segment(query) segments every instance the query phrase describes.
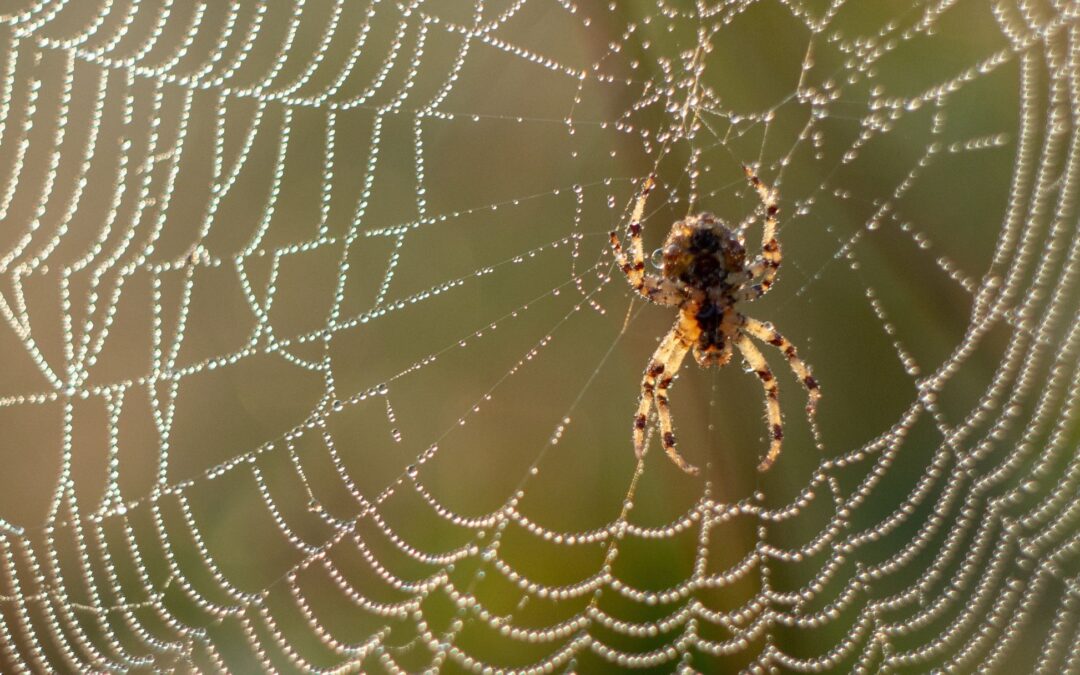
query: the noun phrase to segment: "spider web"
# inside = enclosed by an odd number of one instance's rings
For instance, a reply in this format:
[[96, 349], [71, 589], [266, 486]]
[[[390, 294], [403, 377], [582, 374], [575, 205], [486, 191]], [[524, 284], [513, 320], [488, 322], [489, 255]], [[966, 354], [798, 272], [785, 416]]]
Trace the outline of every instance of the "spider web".
[[[968, 0], [873, 4], [811, 0], [581, 4], [544, 0], [494, 2], [25, 0], [0, 14], [0, 365], [0, 663], [5, 671], [170, 669], [424, 671], [819, 670], [1080, 672], [1078, 393], [1078, 9], [1071, 3]], [[607, 230], [622, 226], [643, 176], [658, 175], [644, 227], [649, 251], [686, 212], [712, 210], [757, 242], [761, 208], [740, 171], [744, 162], [780, 191], [783, 264], [776, 289], [744, 311], [775, 323], [801, 350], [824, 389], [816, 435], [801, 414], [805, 396], [774, 351], [786, 428], [783, 455], [767, 475], [753, 470], [765, 448], [761, 384], [735, 367], [706, 371], [687, 364], [671, 394], [681, 451], [704, 472], [686, 477], [654, 447], [637, 462], [629, 433], [642, 369], [675, 313], [633, 300], [607, 249]]]

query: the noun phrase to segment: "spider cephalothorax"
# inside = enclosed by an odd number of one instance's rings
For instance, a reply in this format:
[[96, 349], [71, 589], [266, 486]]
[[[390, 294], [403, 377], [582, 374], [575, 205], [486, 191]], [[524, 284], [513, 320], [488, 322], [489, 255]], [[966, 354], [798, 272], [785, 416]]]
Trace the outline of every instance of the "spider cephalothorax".
[[721, 221], [708, 212], [690, 216], [674, 224], [662, 249], [662, 276], [681, 286], [696, 289], [706, 293], [711, 292], [715, 295], [722, 293], [728, 273], [744, 271], [745, 265], [745, 249], [738, 236]]
[[736, 347], [764, 385], [771, 440], [769, 452], [758, 468], [766, 471], [780, 453], [783, 432], [776, 380], [762, 354], [750, 340], [750, 335], [779, 348], [809, 393], [808, 413], [812, 415], [821, 392], [807, 365], [797, 355], [796, 348], [768, 324], [747, 317], [736, 310], [737, 303], [751, 301], [766, 293], [773, 283], [782, 258], [776, 234], [778, 207], [775, 192], [763, 184], [753, 171], [744, 166], [745, 174], [765, 206], [766, 213], [761, 254], [747, 265], [745, 245], [739, 235], [710, 213], [693, 214], [673, 224], [662, 248], [662, 270], [659, 276], [646, 273], [640, 223], [654, 180], [649, 176], [635, 204], [628, 228], [631, 240], [631, 256], [623, 250], [616, 232], [610, 232], [611, 243], [617, 262], [633, 288], [654, 303], [679, 307], [679, 317], [654, 354], [645, 372], [640, 403], [634, 419], [634, 446], [639, 457], [643, 454], [648, 414], [655, 403], [665, 451], [678, 466], [689, 473], [698, 472], [675, 450], [675, 437], [666, 393], [688, 350], [701, 366], [726, 366]]

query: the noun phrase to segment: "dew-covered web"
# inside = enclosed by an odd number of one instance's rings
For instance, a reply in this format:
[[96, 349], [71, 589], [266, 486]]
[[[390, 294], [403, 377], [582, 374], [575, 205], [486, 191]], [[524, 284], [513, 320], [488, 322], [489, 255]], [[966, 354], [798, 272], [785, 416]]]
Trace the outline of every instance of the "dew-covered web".
[[[420, 671], [821, 670], [1080, 672], [1080, 508], [1077, 233], [1080, 91], [1077, 5], [1023, 0], [862, 3], [818, 0], [578, 3], [556, 0], [393, 2], [386, 0], [22, 0], [0, 14], [0, 655], [3, 671], [171, 669]], [[658, 177], [644, 224], [647, 253], [684, 214], [708, 209], [759, 243], [762, 207], [741, 172], [746, 163], [780, 192], [783, 263], [774, 291], [743, 309], [783, 330], [813, 367], [824, 394], [814, 430], [803, 415], [805, 395], [774, 348], [762, 346], [780, 381], [785, 450], [769, 473], [754, 470], [767, 447], [760, 382], [736, 365], [717, 371], [684, 365], [671, 397], [681, 452], [705, 471], [686, 476], [654, 446], [638, 462], [630, 435], [643, 367], [676, 313], [638, 300], [613, 263], [606, 232], [621, 232], [645, 175]]]

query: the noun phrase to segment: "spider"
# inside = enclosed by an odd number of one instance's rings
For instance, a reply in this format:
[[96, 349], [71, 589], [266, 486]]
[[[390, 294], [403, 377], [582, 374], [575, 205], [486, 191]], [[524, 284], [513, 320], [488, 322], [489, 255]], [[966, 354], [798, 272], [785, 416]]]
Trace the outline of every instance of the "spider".
[[775, 281], [782, 257], [776, 235], [778, 204], [777, 192], [764, 184], [751, 168], [743, 166], [747, 178], [762, 202], [766, 213], [761, 254], [748, 262], [743, 238], [710, 212], [691, 214], [673, 224], [663, 246], [661, 275], [645, 273], [641, 222], [648, 197], [656, 182], [648, 176], [635, 202], [628, 227], [631, 254], [625, 252], [615, 231], [610, 232], [610, 242], [617, 264], [633, 288], [652, 303], [679, 307], [679, 316], [654, 353], [644, 373], [639, 404], [633, 423], [633, 443], [638, 458], [643, 455], [648, 414], [655, 402], [663, 446], [668, 457], [686, 473], [695, 474], [699, 471], [677, 452], [667, 392], [685, 356], [691, 349], [700, 367], [723, 367], [731, 360], [734, 346], [763, 383], [770, 440], [769, 452], [757, 467], [760, 472], [768, 470], [781, 452], [783, 432], [777, 382], [761, 352], [749, 338], [753, 337], [778, 348], [808, 392], [807, 414], [811, 419], [822, 393], [807, 364], [798, 357], [796, 348], [769, 324], [746, 316], [738, 310], [738, 303], [753, 301], [768, 292]]

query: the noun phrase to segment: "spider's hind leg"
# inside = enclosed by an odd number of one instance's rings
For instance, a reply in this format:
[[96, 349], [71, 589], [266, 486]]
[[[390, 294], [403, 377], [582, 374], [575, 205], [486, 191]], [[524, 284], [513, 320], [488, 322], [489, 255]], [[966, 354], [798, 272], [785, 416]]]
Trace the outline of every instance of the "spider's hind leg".
[[636, 455], [640, 458], [644, 452], [648, 415], [655, 401], [660, 426], [662, 445], [671, 460], [684, 471], [691, 474], [696, 474], [698, 469], [684, 460], [676, 450], [672, 419], [668, 402], [667, 391], [686, 354], [692, 345], [682, 333], [678, 322], [665, 337], [654, 353], [646, 370], [642, 383], [641, 399], [634, 419], [633, 436]]
[[812, 376], [810, 366], [799, 357], [795, 346], [769, 324], [747, 317], [743, 326], [743, 330], [750, 335], [778, 348], [788, 361], [790, 368], [806, 389], [808, 394], [807, 412], [811, 419], [812, 424], [817, 404], [821, 397], [821, 391], [816, 379]]
[[769, 324], [747, 317], [743, 317], [742, 333], [737, 344], [751, 366], [761, 378], [766, 389], [768, 414], [773, 434], [773, 441], [768, 455], [758, 469], [763, 471], [768, 469], [780, 451], [780, 441], [783, 435], [779, 404], [776, 398], [776, 385], [775, 380], [763, 357], [747, 336], [752, 336], [779, 348], [787, 360], [793, 372], [807, 390], [808, 398], [806, 409], [808, 420], [815, 438], [819, 438], [815, 420], [816, 407], [821, 397], [821, 390], [808, 365], [798, 357], [796, 347]]
[[668, 402], [667, 391], [671, 385], [674, 377], [692, 344], [681, 339], [671, 351], [666, 364], [664, 373], [658, 382], [655, 395], [658, 417], [660, 425], [662, 444], [667, 455], [677, 466], [685, 472], [694, 475], [698, 473], [698, 468], [688, 463], [677, 451], [672, 418]]
[[783, 427], [780, 407], [778, 397], [778, 385], [774, 376], [763, 355], [746, 335], [740, 334], [736, 341], [736, 345], [745, 358], [747, 363], [760, 379], [765, 391], [767, 417], [771, 441], [769, 450], [766, 456], [757, 467], [759, 471], [767, 471], [775, 461], [781, 451], [783, 435]]
[[667, 334], [653, 354], [646, 368], [641, 387], [639, 405], [634, 417], [633, 434], [634, 447], [636, 456], [640, 459], [644, 455], [645, 438], [648, 416], [654, 402], [657, 377], [661, 376], [666, 368], [666, 361], [675, 341], [674, 331]]

